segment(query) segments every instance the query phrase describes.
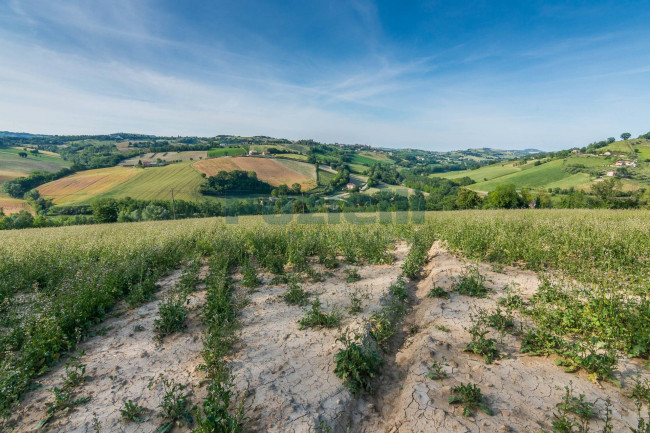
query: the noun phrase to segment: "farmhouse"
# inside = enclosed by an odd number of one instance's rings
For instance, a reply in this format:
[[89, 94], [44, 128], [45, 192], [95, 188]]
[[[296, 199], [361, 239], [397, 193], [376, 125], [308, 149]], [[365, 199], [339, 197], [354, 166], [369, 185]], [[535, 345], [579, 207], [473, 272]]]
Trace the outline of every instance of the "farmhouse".
[[617, 171], [608, 171], [606, 174], [606, 176], [613, 177], [617, 175]]
[[254, 150], [250, 150], [248, 153], [249, 156], [255, 156], [260, 154], [258, 152]]
[[349, 190], [353, 190], [357, 187], [356, 186], [354, 183], [347, 183], [346, 185], [346, 189]]

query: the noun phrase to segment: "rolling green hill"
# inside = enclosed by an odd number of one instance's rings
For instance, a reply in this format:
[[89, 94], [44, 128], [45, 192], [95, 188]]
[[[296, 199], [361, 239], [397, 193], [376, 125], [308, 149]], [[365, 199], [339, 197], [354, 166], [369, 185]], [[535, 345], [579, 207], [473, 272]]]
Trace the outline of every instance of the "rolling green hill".
[[17, 177], [26, 176], [35, 171], [42, 170], [50, 172], [55, 172], [63, 168], [71, 166], [70, 164], [59, 156], [51, 152], [46, 153], [42, 152], [36, 155], [29, 152], [27, 158], [19, 157], [19, 153], [24, 151], [22, 149], [8, 148], [0, 148], [0, 184], [4, 181]]
[[192, 167], [192, 162], [188, 161], [161, 167], [141, 168], [113, 167], [109, 168], [83, 171], [43, 185], [38, 189], [44, 197], [53, 199], [56, 205], [76, 205], [87, 204], [95, 198], [106, 197], [122, 198], [171, 200], [171, 189], [173, 189], [175, 198], [187, 200], [206, 200], [205, 196], [201, 195], [198, 190], [200, 184], [205, 181], [198, 171]]

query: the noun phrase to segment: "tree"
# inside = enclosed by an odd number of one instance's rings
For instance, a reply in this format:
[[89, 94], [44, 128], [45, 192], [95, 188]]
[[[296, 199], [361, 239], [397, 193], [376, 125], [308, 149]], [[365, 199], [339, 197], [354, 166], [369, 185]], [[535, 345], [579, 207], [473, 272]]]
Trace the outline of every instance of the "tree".
[[610, 137], [607, 139], [607, 143], [610, 144], [615, 142], [616, 141], [615, 137]]
[[605, 203], [610, 204], [617, 195], [621, 183], [620, 179], [614, 177], [592, 184], [592, 190], [593, 194], [595, 195]]
[[97, 199], [90, 205], [95, 221], [98, 223], [109, 223], [117, 221], [118, 213], [117, 203], [114, 199], [110, 199]]
[[481, 205], [481, 197], [474, 191], [466, 188], [462, 188], [458, 191], [458, 195], [456, 199], [455, 204], [458, 208], [463, 209], [473, 209]]
[[25, 152], [19, 152], [19, 156], [23, 158], [27, 158], [28, 154]]
[[503, 184], [497, 186], [494, 191], [489, 194], [486, 201], [487, 208], [506, 208], [504, 209], [518, 208], [522, 206], [522, 199], [518, 193], [517, 193], [515, 185], [511, 184]]
[[293, 183], [291, 187], [291, 192], [294, 194], [300, 194], [301, 192], [301, 184], [297, 183]]
[[628, 140], [631, 136], [632, 135], [628, 132], [625, 132], [621, 134], [621, 138], [624, 140]]

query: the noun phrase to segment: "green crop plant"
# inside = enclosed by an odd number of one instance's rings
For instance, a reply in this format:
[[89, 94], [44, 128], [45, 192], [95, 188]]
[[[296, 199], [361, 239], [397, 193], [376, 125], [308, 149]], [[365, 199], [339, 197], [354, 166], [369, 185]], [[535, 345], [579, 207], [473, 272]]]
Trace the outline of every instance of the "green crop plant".
[[145, 411], [146, 413], [146, 408], [140, 406], [131, 400], [129, 400], [124, 402], [124, 406], [120, 411], [121, 416], [124, 420], [131, 421], [139, 423], [147, 421], [148, 419], [141, 416]]
[[311, 308], [304, 317], [299, 320], [299, 329], [311, 328], [315, 328], [319, 329], [324, 328], [332, 328], [337, 327], [340, 325], [342, 317], [339, 311], [335, 309], [329, 313], [325, 313], [321, 308], [321, 301], [317, 298], [311, 303]]
[[346, 276], [345, 281], [348, 283], [352, 283], [361, 280], [361, 276], [359, 274], [357, 269], [355, 268], [345, 269], [345, 272]]
[[470, 266], [472, 265], [466, 267], [458, 278], [453, 289], [459, 294], [475, 297], [487, 297], [488, 290], [485, 286], [486, 277], [479, 273], [478, 265]]
[[163, 378], [162, 382], [165, 390], [162, 401], [158, 407], [162, 410], [158, 416], [166, 420], [156, 431], [159, 433], [164, 433], [170, 431], [176, 425], [180, 425], [184, 422], [190, 425], [193, 421], [191, 403], [188, 395], [185, 391], [185, 386], [174, 382], [175, 381]]
[[463, 406], [463, 415], [467, 417], [471, 416], [474, 409], [479, 409], [489, 415], [493, 415], [493, 411], [487, 405], [480, 389], [477, 385], [469, 383], [465, 384], [461, 383], [461, 384], [452, 388], [452, 394], [448, 400], [449, 404], [459, 404]]
[[189, 301], [186, 297], [179, 292], [172, 291], [160, 304], [157, 317], [154, 322], [154, 328], [157, 338], [162, 338], [168, 335], [181, 330], [185, 327], [185, 322], [189, 313], [186, 305]]
[[[572, 382], [565, 389], [565, 394], [562, 399], [562, 402], [557, 405], [558, 411], [553, 413], [553, 418], [552, 425], [554, 433], [586, 433], [590, 431], [589, 425], [589, 421], [597, 416], [597, 412], [594, 403], [585, 400], [585, 395], [581, 394], [577, 397], [573, 394]], [[606, 422], [602, 431], [611, 433], [610, 415], [609, 403], [606, 410]]]
[[486, 338], [490, 331], [486, 329], [486, 322], [485, 317], [482, 311], [479, 311], [478, 315], [472, 316], [473, 326], [468, 330], [472, 338], [470, 342], [464, 350], [464, 351], [469, 352], [483, 356], [485, 363], [490, 364], [495, 360], [500, 358], [500, 353], [496, 345], [497, 341], [491, 338]]
[[640, 376], [632, 379], [633, 385], [629, 397], [634, 399], [638, 401], [642, 401], [650, 405], [650, 379], [648, 378], [643, 379]]
[[295, 280], [290, 280], [288, 284], [288, 288], [283, 297], [286, 303], [290, 305], [304, 305], [307, 301], [308, 294], [302, 288]]
[[262, 283], [258, 277], [257, 272], [255, 268], [252, 264], [250, 260], [246, 260], [242, 269], [242, 280], [241, 284], [245, 287], [251, 289], [258, 287]]
[[61, 389], [55, 386], [52, 390], [54, 397], [54, 401], [45, 404], [47, 408], [46, 415], [38, 424], [37, 429], [41, 429], [55, 416], [60, 413], [64, 413], [75, 406], [87, 403], [92, 399], [89, 397], [82, 397], [74, 399], [71, 389]]
[[449, 293], [443, 289], [439, 287], [434, 284], [432, 288], [430, 290], [427, 295], [427, 297], [443, 298], [448, 299], [449, 297]]
[[448, 364], [439, 362], [434, 360], [431, 366], [427, 375], [430, 379], [435, 380], [441, 380], [446, 378], [447, 376], [446, 372], [443, 369], [444, 366], [448, 366]]
[[355, 291], [350, 294], [350, 306], [348, 307], [348, 311], [349, 313], [354, 315], [359, 313], [363, 311], [362, 300], [362, 298], [358, 291]]
[[363, 390], [370, 391], [372, 387], [371, 382], [382, 363], [382, 359], [378, 352], [368, 342], [364, 342], [360, 335], [349, 333], [347, 330], [336, 340], [342, 343], [344, 347], [334, 356], [335, 366], [334, 371], [337, 377], [343, 380], [344, 385], [354, 394], [357, 395]]

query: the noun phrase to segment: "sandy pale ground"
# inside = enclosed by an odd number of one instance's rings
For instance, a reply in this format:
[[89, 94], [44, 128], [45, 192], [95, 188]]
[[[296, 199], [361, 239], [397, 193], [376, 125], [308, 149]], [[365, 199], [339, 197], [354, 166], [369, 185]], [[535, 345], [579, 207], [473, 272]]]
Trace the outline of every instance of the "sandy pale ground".
[[[351, 423], [354, 413], [345, 409], [356, 406], [357, 402], [334, 374], [334, 354], [342, 347], [335, 340], [341, 331], [334, 329], [298, 329], [298, 322], [308, 308], [288, 305], [280, 297], [286, 290], [286, 286], [263, 285], [257, 292], [250, 295], [250, 304], [242, 311], [241, 324], [240, 347], [231, 361], [238, 390], [250, 392], [246, 402], [249, 419], [246, 431], [265, 432], [312, 432], [321, 421], [327, 425]], [[401, 274], [401, 266], [408, 251], [406, 244], [399, 244], [394, 254], [396, 260], [392, 265], [368, 266], [358, 269], [362, 279], [354, 283], [346, 283], [344, 270], [350, 266], [344, 265], [332, 271], [333, 275], [328, 277], [325, 282], [303, 284], [303, 289], [311, 294], [312, 300], [317, 294], [327, 312], [336, 307], [344, 313], [343, 327], [360, 328], [364, 319], [380, 308], [380, 300]], [[350, 304], [350, 295], [356, 288], [368, 296], [363, 302], [364, 311], [352, 317], [346, 310]]]
[[[533, 357], [520, 353], [520, 337], [505, 335], [500, 346], [503, 358], [488, 366], [481, 357], [463, 351], [470, 339], [470, 314], [481, 308], [492, 311], [507, 287], [516, 289], [524, 298], [534, 294], [540, 283], [535, 272], [480, 263], [480, 271], [492, 292], [485, 300], [451, 293], [455, 279], [469, 263], [435, 243], [420, 281], [409, 283], [411, 311], [384, 358], [385, 364], [375, 382], [375, 394], [354, 397], [334, 374], [334, 355], [342, 346], [335, 341], [341, 330], [298, 329], [298, 321], [309, 307], [289, 306], [281, 297], [287, 289], [286, 284], [272, 285], [272, 275], [262, 274], [263, 285], [251, 292], [238, 288], [250, 300], [239, 314], [238, 341], [229, 360], [236, 390], [246, 399], [246, 432], [362, 432], [366, 433], [449, 432], [550, 432], [554, 412], [571, 380], [575, 395], [583, 394], [603, 415], [605, 402], [610, 399], [615, 432], [629, 431], [628, 426], [636, 426], [636, 408], [628, 395], [632, 377], [638, 374], [649, 376], [639, 360], [621, 359], [616, 375], [627, 388], [621, 389], [609, 383], [594, 384], [584, 372], [570, 374], [554, 364], [554, 357]], [[194, 404], [200, 405], [205, 394], [197, 367], [201, 363], [202, 329], [197, 315], [205, 294], [200, 290], [190, 297], [193, 308], [186, 330], [156, 343], [152, 329], [160, 301], [154, 301], [133, 310], [118, 308], [122, 313], [97, 326], [105, 332], [79, 345], [80, 362], [86, 364], [89, 380], [77, 389], [75, 398], [89, 396], [92, 400], [52, 420], [40, 431], [63, 432], [94, 432], [93, 417], [101, 423], [101, 432], [153, 432], [163, 421], [156, 417], [163, 393], [162, 376], [188, 386]], [[362, 279], [354, 283], [345, 283], [347, 264], [330, 271], [313, 266], [327, 276], [323, 283], [302, 282], [312, 301], [318, 295], [326, 312], [338, 308], [343, 314], [343, 328], [359, 329], [372, 312], [380, 309], [380, 301], [400, 274], [408, 248], [404, 243], [396, 245], [394, 264], [358, 267]], [[62, 383], [65, 370], [63, 363], [39, 379], [42, 387], [28, 394], [11, 420], [17, 422], [16, 432], [33, 432], [47, 411], [45, 404], [53, 399], [50, 389]], [[452, 387], [464, 382], [478, 384], [495, 416], [476, 411], [471, 418], [462, 416], [462, 408], [447, 403]], [[140, 424], [121, 420], [119, 410], [129, 398], [149, 409], [146, 422]], [[427, 377], [433, 360], [444, 363], [447, 378], [435, 381]], [[357, 315], [348, 314], [351, 292], [363, 294], [363, 311]], [[180, 275], [180, 270], [159, 282], [159, 298], [176, 284]], [[450, 291], [450, 299], [430, 298], [426, 296], [434, 284]], [[597, 433], [603, 422], [596, 419], [590, 424]], [[189, 431], [191, 426], [175, 427], [176, 432]], [[447, 333], [435, 326], [448, 327]], [[134, 331], [138, 324], [144, 331]]]
[[[87, 381], [76, 390], [74, 398], [89, 396], [91, 400], [87, 403], [76, 407], [65, 415], [52, 419], [42, 430], [35, 430], [38, 424], [46, 415], [47, 408], [44, 404], [53, 400], [51, 389], [55, 386], [60, 387], [65, 373], [65, 363], [60, 364], [40, 379], [42, 387], [31, 393], [24, 399], [19, 411], [12, 419], [17, 425], [15, 432], [47, 431], [52, 432], [94, 432], [93, 419], [97, 418], [101, 425], [100, 432], [153, 432], [164, 421], [156, 416], [164, 391], [161, 379], [163, 377], [188, 386], [194, 404], [200, 404], [205, 394], [203, 390], [193, 386], [200, 382], [201, 374], [196, 367], [203, 361], [200, 352], [202, 348], [201, 329], [197, 314], [204, 298], [204, 291], [195, 292], [191, 297], [190, 305], [192, 309], [185, 332], [169, 335], [160, 343], [154, 339], [153, 323], [157, 316], [158, 306], [164, 294], [175, 285], [181, 274], [179, 270], [159, 282], [161, 289], [157, 294], [157, 300], [132, 310], [118, 307], [122, 314], [107, 320], [100, 326], [106, 332], [80, 344], [77, 353], [86, 352], [78, 361], [86, 366]], [[121, 419], [120, 410], [128, 399], [150, 410], [145, 415], [149, 420], [143, 423], [125, 422]], [[136, 326], [144, 327], [143, 331], [134, 331]], [[187, 431], [187, 428], [178, 428], [174, 431]]]
[[[611, 400], [615, 432], [629, 431], [627, 427], [636, 425], [636, 409], [632, 400], [625, 396], [629, 391], [607, 383], [596, 386], [584, 372], [570, 375], [554, 364], [554, 358], [532, 357], [520, 353], [520, 339], [509, 335], [504, 338], [502, 347], [503, 359], [487, 366], [480, 356], [463, 352], [471, 337], [465, 328], [470, 328], [469, 313], [480, 307], [493, 311], [506, 286], [517, 287], [524, 297], [533, 294], [540, 283], [534, 272], [506, 268], [499, 272], [493, 272], [490, 265], [480, 264], [480, 272], [489, 279], [486, 285], [495, 291], [485, 300], [451, 293], [451, 300], [426, 297], [433, 284], [449, 290], [457, 277], [466, 265], [465, 261], [449, 253], [437, 243], [430, 251], [430, 261], [425, 270], [426, 277], [419, 282], [416, 293], [417, 304], [406, 321], [405, 329], [416, 325], [418, 332], [407, 340], [395, 357], [390, 374], [384, 376], [377, 393], [376, 410], [372, 418], [350, 430], [368, 432], [530, 432], [551, 431], [552, 415], [565, 392], [564, 387], [573, 382], [574, 395], [585, 394], [587, 401], [594, 402], [602, 415], [607, 398]], [[491, 417], [477, 410], [472, 418], [462, 417], [462, 407], [449, 405], [447, 400], [452, 387], [462, 383], [478, 383], [495, 415]], [[624, 379], [642, 372], [641, 363], [623, 358], [619, 366], [624, 384], [630, 383]], [[432, 380], [427, 377], [433, 360], [449, 364], [444, 369], [449, 378], [441, 380]], [[449, 333], [436, 329], [434, 325], [443, 325], [449, 328]], [[594, 432], [603, 424], [595, 420], [591, 425]]]

